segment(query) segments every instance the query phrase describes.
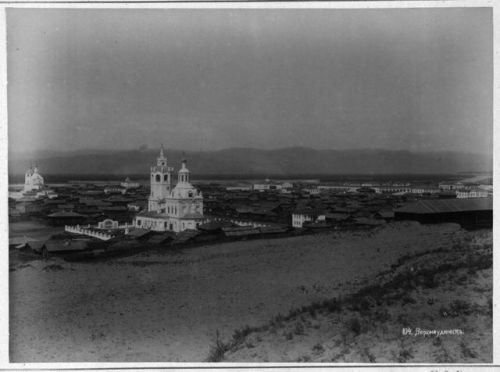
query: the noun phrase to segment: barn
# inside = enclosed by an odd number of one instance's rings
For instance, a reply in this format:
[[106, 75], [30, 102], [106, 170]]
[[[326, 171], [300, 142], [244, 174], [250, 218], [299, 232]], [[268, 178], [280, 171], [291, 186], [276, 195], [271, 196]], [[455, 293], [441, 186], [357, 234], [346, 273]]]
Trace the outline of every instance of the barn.
[[458, 223], [465, 228], [473, 228], [492, 227], [493, 221], [493, 205], [492, 198], [477, 198], [473, 199], [452, 199], [430, 200], [423, 200], [407, 205], [395, 210], [395, 220], [414, 220], [423, 223], [438, 223], [453, 222]]

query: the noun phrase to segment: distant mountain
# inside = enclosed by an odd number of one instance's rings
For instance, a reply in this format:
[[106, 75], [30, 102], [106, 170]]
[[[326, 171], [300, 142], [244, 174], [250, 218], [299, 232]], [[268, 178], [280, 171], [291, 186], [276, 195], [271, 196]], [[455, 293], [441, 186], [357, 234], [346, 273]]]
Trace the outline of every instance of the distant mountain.
[[[367, 174], [424, 174], [468, 172], [492, 172], [492, 157], [487, 155], [456, 152], [431, 152], [427, 153], [404, 151], [380, 150], [318, 150], [301, 147], [292, 147], [274, 150], [264, 150], [248, 148], [232, 148], [216, 151], [194, 152], [186, 152], [188, 167], [193, 174], [206, 175], [262, 175]], [[48, 152], [26, 156], [9, 156], [9, 174], [14, 175], [23, 174], [31, 162], [36, 160], [42, 174], [83, 174], [115, 175], [148, 174], [150, 165], [155, 163], [159, 150], [144, 150], [112, 151], [77, 151], [70, 153]], [[170, 165], [178, 169], [184, 152], [167, 150], [166, 154]]]

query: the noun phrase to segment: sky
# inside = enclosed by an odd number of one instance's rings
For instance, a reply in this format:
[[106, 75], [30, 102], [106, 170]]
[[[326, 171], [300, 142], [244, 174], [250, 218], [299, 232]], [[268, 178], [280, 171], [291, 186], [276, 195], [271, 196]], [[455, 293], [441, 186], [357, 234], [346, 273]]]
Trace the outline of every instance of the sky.
[[304, 146], [319, 149], [360, 149], [372, 148], [419, 151], [455, 151], [491, 153], [493, 132], [493, 62], [492, 11], [486, 8], [383, 9], [373, 10], [308, 9], [304, 10], [200, 9], [129, 10], [121, 9], [7, 9], [8, 116], [9, 146], [11, 151], [23, 152], [44, 150], [65, 151], [80, 149], [135, 149], [141, 146], [183, 149], [191, 151], [243, 147], [270, 149], [294, 146]]

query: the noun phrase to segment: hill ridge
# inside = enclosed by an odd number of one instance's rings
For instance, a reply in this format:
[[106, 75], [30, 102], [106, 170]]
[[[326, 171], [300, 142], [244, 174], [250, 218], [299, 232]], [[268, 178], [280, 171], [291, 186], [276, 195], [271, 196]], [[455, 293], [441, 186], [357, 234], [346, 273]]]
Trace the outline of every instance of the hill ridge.
[[[453, 173], [469, 171], [484, 172], [492, 172], [492, 157], [487, 155], [452, 151], [432, 152], [416, 152], [405, 150], [363, 149], [341, 150], [328, 149], [321, 150], [301, 146], [267, 150], [252, 148], [231, 148], [212, 151], [194, 151], [166, 150], [169, 163], [177, 169], [184, 152], [188, 160], [189, 169], [195, 174], [249, 174], [271, 174], [278, 175], [301, 174], [418, 174]], [[9, 175], [23, 174], [28, 166], [36, 160], [43, 174], [148, 174], [150, 165], [154, 163], [158, 153], [158, 149], [131, 149], [129, 150], [89, 151], [79, 150], [70, 153], [54, 152], [44, 152], [21, 155], [10, 155], [9, 160]]]

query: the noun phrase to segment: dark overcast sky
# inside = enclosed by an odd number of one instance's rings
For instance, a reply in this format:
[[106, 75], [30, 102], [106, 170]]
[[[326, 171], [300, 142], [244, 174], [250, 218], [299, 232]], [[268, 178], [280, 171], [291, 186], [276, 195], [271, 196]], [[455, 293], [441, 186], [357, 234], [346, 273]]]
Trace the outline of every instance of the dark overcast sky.
[[423, 151], [452, 150], [479, 152], [492, 152], [492, 43], [492, 11], [486, 8], [442, 9], [342, 10], [46, 10], [10, 9], [7, 14], [8, 90], [9, 142], [11, 150], [66, 150], [86, 148], [134, 149], [144, 143], [153, 148], [161, 143], [170, 148], [193, 150], [241, 147], [273, 148], [301, 145], [320, 149], [371, 148], [402, 149]]

